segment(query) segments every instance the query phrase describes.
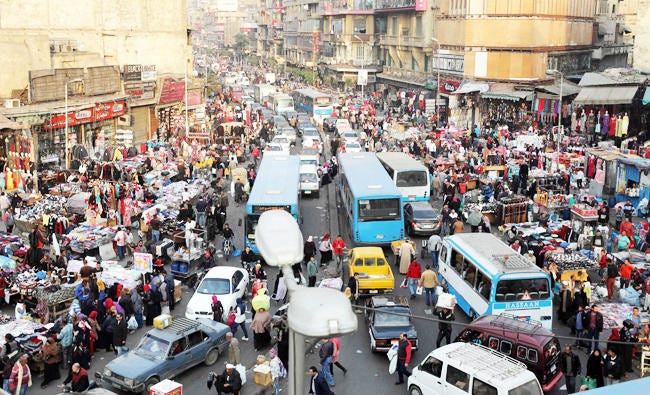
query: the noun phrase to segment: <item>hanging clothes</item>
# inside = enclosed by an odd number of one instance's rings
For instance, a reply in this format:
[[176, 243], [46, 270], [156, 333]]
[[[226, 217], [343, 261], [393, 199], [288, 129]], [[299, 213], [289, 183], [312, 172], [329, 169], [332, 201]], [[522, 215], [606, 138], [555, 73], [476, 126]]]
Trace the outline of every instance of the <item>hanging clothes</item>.
[[610, 119], [609, 124], [609, 136], [612, 137], [616, 134], [617, 118], [614, 116], [613, 115]]
[[628, 132], [629, 122], [629, 118], [627, 114], [627, 112], [623, 117], [621, 121], [621, 134], [622, 136], [626, 136]]
[[593, 178], [595, 174], [595, 168], [596, 170], [595, 163], [595, 156], [591, 155], [588, 160], [587, 171], [587, 177], [589, 178]]

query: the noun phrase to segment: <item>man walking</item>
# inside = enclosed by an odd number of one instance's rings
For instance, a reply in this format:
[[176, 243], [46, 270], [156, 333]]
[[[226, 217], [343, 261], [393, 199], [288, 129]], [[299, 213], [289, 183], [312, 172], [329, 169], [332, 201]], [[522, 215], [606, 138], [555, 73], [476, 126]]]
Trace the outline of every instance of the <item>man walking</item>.
[[594, 304], [588, 316], [587, 325], [587, 337], [589, 340], [588, 353], [591, 353], [592, 349], [599, 349], [598, 345], [599, 336], [603, 329], [603, 315], [597, 310], [599, 309], [598, 305]]
[[399, 385], [404, 383], [404, 375], [408, 378], [411, 374], [407, 368], [410, 362], [412, 349], [412, 346], [405, 333], [404, 332], [400, 334], [400, 338], [398, 343], [397, 356], [397, 366], [396, 371], [398, 374], [398, 381], [394, 384]]
[[311, 256], [307, 264], [308, 282], [308, 287], [314, 287], [316, 282], [316, 278], [318, 269], [318, 265], [314, 256]]
[[334, 395], [325, 379], [324, 379], [322, 374], [320, 374], [315, 366], [311, 366], [308, 371], [309, 375], [311, 376], [311, 380], [308, 394], [321, 395]]
[[338, 235], [336, 239], [332, 242], [332, 248], [334, 255], [337, 267], [337, 272], [341, 270], [341, 266], [343, 261], [343, 253], [346, 247], [345, 243], [341, 235]]
[[[350, 289], [351, 297], [350, 295], [351, 303], [354, 305], [358, 305], [358, 301], [360, 293], [359, 284], [359, 273], [355, 272], [352, 278], [351, 276], [348, 283], [348, 288]], [[357, 313], [361, 313], [362, 312], [358, 308], [354, 311]]]
[[[440, 235], [432, 234], [428, 240], [427, 245], [428, 252], [430, 253], [432, 260], [432, 266], [433, 270], [438, 271], [438, 267], [439, 253], [441, 245], [441, 239]], [[441, 231], [442, 233], [442, 228]]]
[[435, 273], [428, 264], [425, 269], [420, 278], [419, 285], [424, 288], [425, 298], [425, 304], [428, 306], [435, 306], [437, 299], [435, 292], [435, 287], [440, 285], [436, 272]]
[[331, 374], [330, 366], [332, 363], [332, 359], [334, 352], [334, 345], [331, 340], [327, 338], [322, 339], [321, 347], [319, 351], [319, 355], [321, 367], [320, 374], [322, 374], [325, 380], [329, 386], [335, 386], [334, 380]]
[[575, 393], [576, 377], [580, 376], [581, 370], [581, 366], [579, 357], [573, 353], [570, 345], [565, 346], [565, 352], [560, 355], [558, 362], [558, 368], [563, 372], [565, 379], [567, 394]]
[[440, 347], [442, 339], [446, 338], [447, 345], [451, 343], [451, 339], [452, 329], [449, 323], [455, 320], [454, 314], [451, 309], [446, 308], [442, 308], [436, 313], [438, 317], [439, 321], [439, 330], [436, 343], [436, 348]]

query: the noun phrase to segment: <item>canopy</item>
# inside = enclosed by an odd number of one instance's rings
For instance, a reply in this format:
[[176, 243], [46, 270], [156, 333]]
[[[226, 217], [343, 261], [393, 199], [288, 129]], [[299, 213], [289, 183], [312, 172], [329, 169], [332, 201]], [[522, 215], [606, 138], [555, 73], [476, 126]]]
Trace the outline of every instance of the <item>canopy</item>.
[[482, 83], [470, 81], [466, 81], [462, 83], [459, 89], [452, 93], [455, 94], [465, 94], [475, 92], [487, 92], [489, 89], [489, 85], [486, 83]]
[[575, 104], [590, 105], [625, 104], [631, 103], [638, 89], [638, 86], [602, 86], [600, 87], [583, 87], [577, 96], [573, 103]]
[[533, 93], [529, 91], [493, 91], [489, 92], [485, 92], [481, 93], [482, 98], [495, 99], [500, 99], [514, 101], [524, 100], [528, 100], [528, 96]]
[[21, 125], [18, 123], [9, 119], [3, 115], [1, 113], [0, 115], [0, 129], [10, 129], [17, 130], [22, 129]]

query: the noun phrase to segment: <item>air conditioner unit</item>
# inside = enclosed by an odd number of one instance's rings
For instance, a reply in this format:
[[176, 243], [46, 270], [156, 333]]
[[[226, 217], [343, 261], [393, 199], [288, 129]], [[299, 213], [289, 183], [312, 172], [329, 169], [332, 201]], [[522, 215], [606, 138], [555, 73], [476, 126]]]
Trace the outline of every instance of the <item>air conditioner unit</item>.
[[4, 107], [7, 108], [16, 108], [20, 107], [20, 103], [21, 104], [19, 99], [5, 99], [4, 103]]
[[134, 125], [134, 121], [133, 116], [129, 115], [126, 115], [118, 117], [118, 126], [132, 126]]

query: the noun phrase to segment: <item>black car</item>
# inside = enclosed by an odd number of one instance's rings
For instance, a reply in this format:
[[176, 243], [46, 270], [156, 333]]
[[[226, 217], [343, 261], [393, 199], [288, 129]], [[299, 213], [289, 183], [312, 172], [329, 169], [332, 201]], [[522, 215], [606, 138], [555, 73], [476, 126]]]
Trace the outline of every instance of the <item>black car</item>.
[[411, 312], [407, 298], [403, 296], [390, 295], [386, 296], [374, 296], [368, 300], [367, 305], [370, 309], [366, 309], [366, 319], [368, 323], [371, 352], [386, 352], [391, 348], [392, 344], [398, 341], [401, 333], [405, 332], [414, 350], [418, 349], [418, 338], [416, 329], [410, 318]]
[[327, 133], [332, 133], [336, 132], [336, 124], [337, 118], [331, 117], [329, 118], [325, 118], [323, 122], [323, 130]]
[[440, 233], [440, 219], [438, 214], [428, 202], [421, 201], [404, 204], [404, 224], [407, 234], [412, 235], [423, 235], [425, 236]]

